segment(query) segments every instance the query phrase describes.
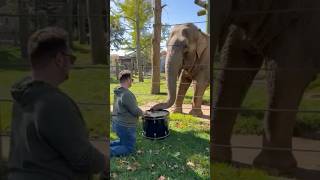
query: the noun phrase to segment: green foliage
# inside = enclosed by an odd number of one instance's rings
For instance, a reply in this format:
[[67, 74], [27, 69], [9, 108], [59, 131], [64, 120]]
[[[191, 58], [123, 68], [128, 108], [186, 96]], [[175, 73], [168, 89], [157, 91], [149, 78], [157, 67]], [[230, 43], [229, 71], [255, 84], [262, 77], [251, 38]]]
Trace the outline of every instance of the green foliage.
[[113, 9], [111, 7], [110, 12], [110, 39], [111, 47], [113, 48], [120, 49], [122, 44], [124, 44], [125, 38], [124, 36], [125, 34], [126, 29], [125, 28], [121, 23], [121, 17], [120, 13], [118, 13]]
[[[136, 28], [137, 30], [136, 22], [137, 18], [139, 15], [139, 23], [138, 27], [140, 30], [145, 29], [146, 26], [149, 26], [153, 13], [152, 12], [152, 6], [150, 1], [146, 0], [125, 0], [121, 2], [119, 1], [118, 0], [118, 4], [121, 11], [125, 17], [125, 21], [132, 27], [131, 37], [132, 43], [132, 47], [134, 47], [136, 43]], [[138, 16], [137, 16], [136, 11], [136, 6], [138, 5]]]
[[[136, 34], [137, 26], [136, 21], [139, 16], [139, 25], [138, 25], [140, 32], [140, 43], [142, 58], [145, 59], [150, 60], [152, 34], [150, 30], [151, 24], [151, 20], [153, 16], [152, 6], [151, 1], [147, 0], [113, 0], [113, 5], [111, 11], [112, 17], [111, 22], [114, 22], [115, 24], [119, 24], [120, 30], [117, 30], [118, 33], [121, 32], [121, 28], [125, 29], [125, 33], [122, 34], [121, 38], [117, 37], [113, 39], [117, 40], [114, 42], [119, 42], [117, 48], [121, 46], [125, 48], [134, 49], [136, 46]], [[137, 4], [139, 5], [138, 11], [138, 15], [137, 17], [136, 9]], [[121, 41], [118, 40], [121, 39]]]

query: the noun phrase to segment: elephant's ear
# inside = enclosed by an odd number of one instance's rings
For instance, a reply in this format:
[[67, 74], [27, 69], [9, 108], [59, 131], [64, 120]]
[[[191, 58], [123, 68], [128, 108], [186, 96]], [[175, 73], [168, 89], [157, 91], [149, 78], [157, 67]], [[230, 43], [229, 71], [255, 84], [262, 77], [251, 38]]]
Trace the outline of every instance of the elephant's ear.
[[208, 46], [209, 45], [208, 42], [209, 44], [208, 40], [204, 34], [201, 34], [203, 33], [199, 31], [199, 36], [197, 42], [196, 55], [197, 53], [197, 59], [199, 59], [204, 51]]

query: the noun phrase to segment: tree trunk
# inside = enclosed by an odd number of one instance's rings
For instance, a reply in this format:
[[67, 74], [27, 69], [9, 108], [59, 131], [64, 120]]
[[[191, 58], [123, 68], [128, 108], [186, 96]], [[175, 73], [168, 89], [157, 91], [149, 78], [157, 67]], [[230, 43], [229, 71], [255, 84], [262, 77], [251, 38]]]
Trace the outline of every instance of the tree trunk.
[[80, 44], [85, 44], [87, 41], [87, 35], [85, 27], [86, 27], [86, 16], [84, 15], [87, 15], [86, 6], [86, 0], [79, 0], [78, 3], [78, 26], [79, 38]]
[[[27, 47], [29, 32], [29, 20], [28, 16], [20, 16], [19, 19], [19, 28], [20, 40], [21, 56], [23, 59], [27, 59], [28, 55], [27, 51]], [[18, 8], [19, 14], [28, 14], [27, 5], [27, 1], [23, 0], [19, 0], [18, 3]]]
[[[107, 17], [107, 12], [109, 12], [110, 7], [110, 3], [106, 3], [106, 1], [102, 0], [101, 5], [102, 3], [102, 10], [104, 7], [103, 13], [104, 17], [100, 19], [102, 19], [102, 23], [101, 24], [105, 27], [101, 27], [105, 36], [102, 36], [106, 38], [102, 38], [104, 42], [103, 43], [101, 49], [103, 49], [104, 58], [101, 60], [105, 60], [108, 69], [106, 71], [106, 81], [107, 81], [105, 89], [106, 102], [107, 106], [106, 111], [107, 120], [106, 133], [107, 138], [109, 141], [110, 137], [110, 124], [111, 120], [110, 103], [110, 67], [111, 63], [110, 56], [110, 20], [108, 15]], [[109, 175], [110, 173], [110, 159], [109, 152], [107, 152], [107, 162], [106, 168], [107, 166], [107, 170], [106, 174]], [[108, 140], [107, 143], [107, 147], [109, 147], [109, 142]]]
[[139, 74], [139, 82], [143, 82], [144, 81], [143, 76], [143, 65], [141, 57], [140, 42], [140, 28], [139, 5], [139, 0], [136, 0], [136, 56], [138, 68]]
[[154, 15], [154, 30], [152, 42], [152, 85], [151, 94], [159, 94], [160, 92], [160, 51], [161, 31], [161, 0], [155, 0]]
[[67, 11], [66, 24], [65, 22], [67, 33], [68, 31], [69, 42], [69, 46], [72, 47], [73, 47], [73, 42], [72, 44], [73, 40], [73, 0], [67, 0], [65, 7], [65, 8]]
[[[89, 21], [90, 40], [92, 59], [92, 64], [106, 64], [107, 58], [107, 45], [109, 41], [107, 43], [105, 38], [106, 34], [105, 35], [106, 26], [104, 20], [105, 19], [109, 22], [108, 18], [104, 18], [104, 14], [106, 13], [106, 4], [105, 0], [98, 0], [94, 1], [90, 0], [87, 0], [88, 7]], [[109, 37], [109, 35], [107, 32], [107, 37]]]

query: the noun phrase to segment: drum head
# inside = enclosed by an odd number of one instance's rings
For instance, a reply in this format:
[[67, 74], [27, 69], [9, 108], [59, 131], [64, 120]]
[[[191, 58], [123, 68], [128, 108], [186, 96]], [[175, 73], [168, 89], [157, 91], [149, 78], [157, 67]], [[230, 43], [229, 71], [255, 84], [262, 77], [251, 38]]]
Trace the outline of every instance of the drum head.
[[165, 110], [161, 110], [153, 111], [148, 110], [144, 116], [145, 117], [157, 118], [160, 117], [165, 117], [169, 115], [169, 111]]

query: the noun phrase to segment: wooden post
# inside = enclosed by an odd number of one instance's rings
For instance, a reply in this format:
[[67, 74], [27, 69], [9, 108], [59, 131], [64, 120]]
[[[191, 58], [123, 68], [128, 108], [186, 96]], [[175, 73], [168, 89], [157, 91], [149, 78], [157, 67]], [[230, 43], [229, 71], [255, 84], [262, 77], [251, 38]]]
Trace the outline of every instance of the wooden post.
[[161, 4], [161, 0], [154, 0], [154, 23], [153, 27], [154, 29], [152, 41], [152, 66], [152, 83], [151, 94], [159, 94], [160, 92], [160, 51], [161, 31], [161, 10], [162, 12]]
[[[21, 53], [21, 57], [24, 59], [27, 59], [28, 55], [27, 50], [27, 45], [29, 33], [29, 20], [28, 16], [20, 16], [19, 19], [19, 32]], [[25, 0], [19, 0], [18, 3], [18, 9], [19, 14], [28, 14], [27, 3], [27, 1]]]
[[79, 0], [78, 3], [78, 24], [79, 40], [80, 44], [85, 44], [87, 41], [86, 24], [86, 17], [87, 13], [86, 8], [86, 0]]
[[[107, 64], [107, 43], [109, 43], [109, 41], [107, 42], [105, 38], [106, 34], [106, 26], [105, 19], [109, 22], [108, 18], [104, 18], [104, 14], [106, 11], [105, 9], [106, 5], [106, 1], [104, 0], [97, 0], [93, 1], [91, 0], [87, 0], [89, 19], [90, 42], [91, 47], [92, 63], [93, 64]], [[109, 36], [109, 34], [107, 31], [107, 36]]]
[[66, 23], [65, 26], [66, 24], [66, 29], [68, 33], [69, 46], [72, 48], [73, 46], [73, 0], [68, 0], [65, 6], [65, 8], [67, 11]]
[[[110, 124], [111, 120], [110, 103], [110, 68], [111, 64], [110, 51], [110, 22], [109, 13], [107, 13], [110, 8], [110, 3], [106, 3], [106, 0], [101, 0], [104, 2], [101, 2], [102, 13], [105, 17], [100, 17], [102, 23], [101, 23], [103, 27], [101, 27], [104, 35], [103, 41], [101, 49], [104, 51], [103, 56], [102, 62], [105, 61], [108, 69], [106, 71], [106, 77], [107, 81], [105, 93], [106, 105], [107, 103], [106, 110], [106, 120], [107, 118], [106, 135], [107, 139], [110, 140]], [[106, 152], [107, 156], [106, 157], [108, 158], [106, 164], [107, 162], [106, 168], [107, 166], [106, 174], [109, 175], [110, 173], [110, 159], [109, 152], [110, 151]], [[109, 142], [108, 140], [106, 144], [108, 148], [109, 146]], [[106, 149], [109, 150], [109, 148]]]

